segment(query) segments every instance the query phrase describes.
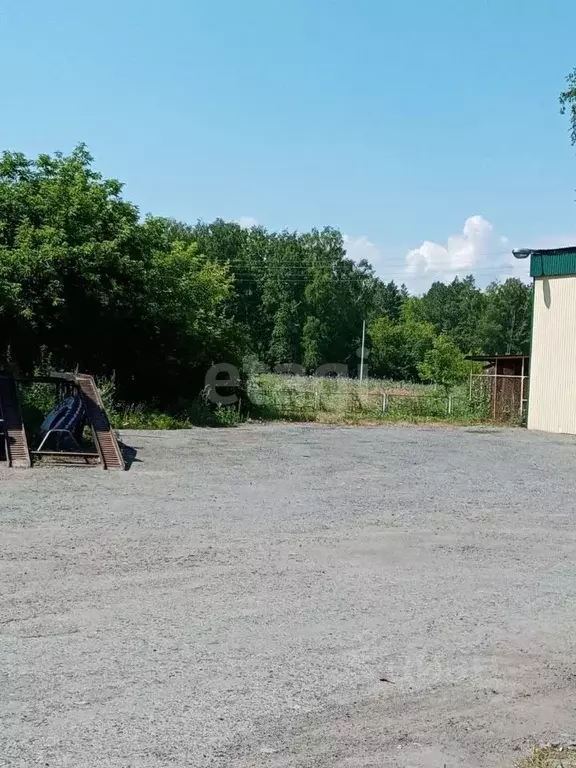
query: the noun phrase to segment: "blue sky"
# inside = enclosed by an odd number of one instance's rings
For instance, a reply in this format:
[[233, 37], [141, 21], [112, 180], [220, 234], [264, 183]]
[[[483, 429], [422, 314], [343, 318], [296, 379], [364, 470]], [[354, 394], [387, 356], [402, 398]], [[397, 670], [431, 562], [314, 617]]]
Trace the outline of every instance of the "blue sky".
[[558, 94], [576, 61], [573, 42], [576, 25], [576, 4], [571, 0], [404, 0], [201, 0], [123, 0], [80, 3], [76, 0], [0, 0], [2, 99], [0, 109], [0, 147], [29, 153], [71, 149], [79, 140], [87, 143], [102, 173], [123, 180], [127, 197], [145, 211], [189, 220], [221, 218], [258, 222], [270, 228], [304, 229], [331, 224], [345, 232], [352, 255], [372, 257], [381, 276], [421, 287], [435, 277], [476, 270], [480, 282], [509, 273], [508, 250], [513, 246], [546, 246], [576, 242], [576, 151], [570, 147], [567, 120], [559, 115]]

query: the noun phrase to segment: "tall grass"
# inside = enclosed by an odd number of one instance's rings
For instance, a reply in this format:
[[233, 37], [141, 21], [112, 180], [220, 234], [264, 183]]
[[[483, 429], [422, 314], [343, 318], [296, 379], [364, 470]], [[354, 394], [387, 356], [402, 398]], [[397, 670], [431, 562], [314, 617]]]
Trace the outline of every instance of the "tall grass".
[[[186, 401], [181, 401], [169, 409], [163, 409], [150, 404], [136, 403], [123, 403], [117, 399], [115, 382], [113, 378], [97, 378], [96, 382], [103, 404], [113, 428], [124, 429], [167, 430], [189, 428], [195, 426], [218, 427], [234, 426], [241, 421], [237, 408], [210, 404], [205, 393], [200, 393], [196, 398]], [[57, 402], [57, 388], [54, 384], [34, 382], [29, 384], [21, 383], [20, 390], [24, 422], [31, 444], [36, 444], [40, 438], [41, 426], [47, 414], [53, 409]]]
[[[329, 423], [348, 423], [390, 421], [476, 423], [491, 421], [490, 399], [485, 392], [476, 392], [471, 400], [467, 385], [461, 385], [452, 392], [449, 400], [445, 391], [436, 386], [375, 379], [364, 380], [291, 376], [267, 373], [250, 376], [247, 387], [248, 401], [245, 405], [245, 416], [263, 420], [314, 421]], [[112, 426], [116, 429], [172, 430], [201, 426], [211, 427], [234, 426], [242, 421], [238, 406], [227, 407], [210, 404], [206, 391], [191, 400], [181, 401], [167, 409], [148, 404], [121, 403], [117, 398], [114, 379], [98, 379], [97, 384]], [[21, 386], [25, 422], [31, 438], [37, 440], [43, 419], [55, 404], [55, 387], [47, 383]]]
[[322, 378], [260, 374], [249, 379], [248, 390], [254, 415], [264, 419], [306, 420], [313, 421], [383, 421], [388, 420], [470, 422], [489, 420], [489, 403], [485, 397], [470, 399], [467, 385], [461, 385], [448, 396], [444, 389], [435, 386], [394, 381], [370, 379], [360, 382], [354, 379]]
[[108, 413], [112, 426], [117, 429], [170, 430], [197, 427], [220, 427], [235, 426], [241, 422], [241, 417], [235, 409], [218, 405], [212, 410], [202, 403], [193, 401], [189, 404], [180, 407], [171, 412], [167, 412], [150, 408], [142, 404], [117, 405]]

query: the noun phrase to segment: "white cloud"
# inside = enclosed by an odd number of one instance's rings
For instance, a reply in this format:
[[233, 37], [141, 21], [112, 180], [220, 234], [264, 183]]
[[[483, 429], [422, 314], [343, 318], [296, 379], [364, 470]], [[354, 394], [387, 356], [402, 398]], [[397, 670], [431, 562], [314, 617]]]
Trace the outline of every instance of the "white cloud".
[[523, 279], [528, 279], [529, 264], [516, 260], [512, 255], [513, 245], [507, 237], [498, 234], [491, 223], [480, 215], [474, 215], [465, 221], [462, 233], [450, 236], [445, 245], [427, 240], [408, 253], [405, 260], [405, 272], [413, 290], [425, 290], [432, 280], [451, 281], [455, 276], [474, 275], [478, 284], [483, 285], [497, 279], [501, 280], [513, 276]]
[[252, 217], [248, 216], [241, 216], [237, 221], [241, 228], [245, 229], [249, 229], [253, 227], [259, 225], [256, 219]]
[[411, 275], [430, 273], [449, 277], [454, 274], [469, 271], [473, 271], [481, 265], [486, 266], [489, 262], [496, 266], [498, 259], [510, 254], [511, 247], [507, 238], [496, 235], [492, 224], [479, 215], [467, 219], [464, 225], [462, 234], [450, 236], [445, 245], [429, 241], [425, 241], [417, 248], [410, 251], [406, 257], [406, 272]]
[[382, 260], [383, 256], [382, 250], [365, 235], [356, 237], [347, 235], [343, 235], [344, 244], [348, 257], [357, 263], [363, 260], [366, 260], [375, 267]]
[[376, 274], [386, 281], [393, 280], [398, 284], [405, 282], [413, 292], [418, 293], [426, 290], [434, 280], [451, 281], [456, 275], [463, 276], [474, 273], [478, 284], [485, 285], [493, 280], [510, 276], [528, 277], [528, 265], [514, 259], [512, 255], [512, 245], [508, 238], [497, 234], [490, 222], [478, 215], [467, 218], [461, 234], [450, 236], [445, 244], [427, 241], [409, 252], [405, 258], [391, 257], [389, 251], [376, 244], [365, 235], [355, 236], [344, 235], [344, 243], [348, 255], [356, 262], [366, 259], [374, 267]]

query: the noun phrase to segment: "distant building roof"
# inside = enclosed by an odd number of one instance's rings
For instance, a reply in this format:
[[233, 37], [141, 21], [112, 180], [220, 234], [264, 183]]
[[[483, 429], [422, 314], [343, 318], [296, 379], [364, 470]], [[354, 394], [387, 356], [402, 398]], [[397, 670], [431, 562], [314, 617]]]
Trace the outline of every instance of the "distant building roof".
[[557, 255], [569, 253], [576, 253], [576, 245], [572, 246], [567, 246], [559, 248], [551, 249], [535, 249], [531, 251], [532, 255], [546, 256], [553, 255]]
[[527, 359], [530, 355], [516, 355], [518, 354], [510, 355], [503, 354], [499, 355], [467, 355], [464, 359], [471, 361], [486, 362], [490, 362], [498, 360], [510, 360], [508, 361]]
[[465, 360], [475, 361], [484, 363], [484, 371], [495, 371], [492, 375], [508, 377], [515, 377], [526, 376], [529, 374], [530, 362], [530, 355], [506, 354], [501, 355], [468, 355]]

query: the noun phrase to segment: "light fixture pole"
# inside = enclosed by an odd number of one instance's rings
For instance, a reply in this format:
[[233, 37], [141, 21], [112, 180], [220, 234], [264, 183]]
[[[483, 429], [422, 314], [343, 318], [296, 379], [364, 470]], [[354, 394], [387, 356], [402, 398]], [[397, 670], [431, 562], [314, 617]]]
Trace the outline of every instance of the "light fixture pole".
[[363, 320], [362, 332], [361, 355], [359, 379], [361, 383], [363, 379], [364, 367], [365, 345], [365, 320]]

